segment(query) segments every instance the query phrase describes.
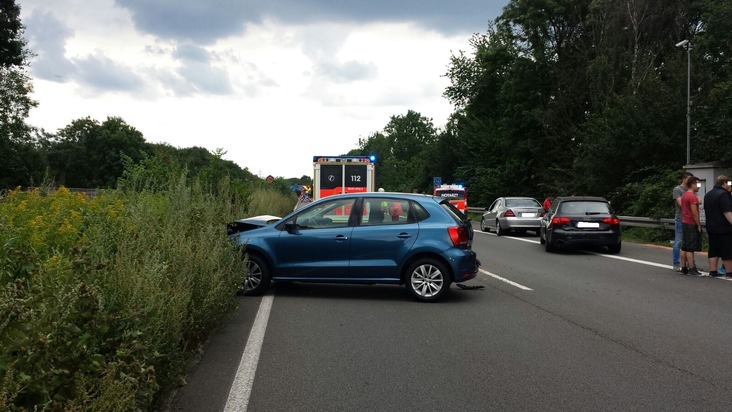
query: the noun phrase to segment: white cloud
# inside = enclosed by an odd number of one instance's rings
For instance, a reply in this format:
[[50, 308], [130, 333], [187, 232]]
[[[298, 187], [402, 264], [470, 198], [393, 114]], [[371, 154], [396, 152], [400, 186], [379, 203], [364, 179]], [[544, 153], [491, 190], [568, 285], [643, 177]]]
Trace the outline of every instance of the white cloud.
[[[165, 142], [177, 147], [201, 146], [210, 150], [224, 148], [227, 158], [256, 174], [295, 177], [312, 174], [312, 155], [339, 155], [357, 147], [358, 139], [382, 130], [392, 116], [414, 110], [442, 125], [452, 110], [442, 93], [449, 82], [444, 77], [451, 52], [468, 49], [468, 37], [484, 27], [467, 27], [464, 32], [451, 31], [449, 35], [409, 21], [374, 20], [355, 24], [353, 18], [326, 22], [315, 19], [302, 22], [262, 17], [238, 24], [228, 20], [226, 33], [183, 35], [180, 27], [162, 29], [168, 37], [150, 34], [153, 15], [144, 15], [144, 2], [98, 0], [93, 8], [77, 0], [20, 0], [31, 49], [39, 53], [31, 68], [39, 107], [31, 111], [29, 122], [53, 132], [86, 115], [101, 121], [115, 115], [142, 132], [148, 142]], [[195, 36], [205, 37], [205, 41], [195, 42]], [[133, 12], [120, 6], [136, 6]]]

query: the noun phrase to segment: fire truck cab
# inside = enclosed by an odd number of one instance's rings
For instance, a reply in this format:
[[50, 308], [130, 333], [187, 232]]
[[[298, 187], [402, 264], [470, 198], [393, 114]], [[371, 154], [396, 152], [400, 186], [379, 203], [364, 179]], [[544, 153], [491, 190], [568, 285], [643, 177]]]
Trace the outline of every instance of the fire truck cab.
[[435, 196], [439, 196], [445, 198], [449, 198], [451, 203], [457, 207], [462, 213], [467, 214], [468, 202], [466, 189], [461, 185], [451, 184], [453, 185], [441, 185], [435, 188], [434, 193]]

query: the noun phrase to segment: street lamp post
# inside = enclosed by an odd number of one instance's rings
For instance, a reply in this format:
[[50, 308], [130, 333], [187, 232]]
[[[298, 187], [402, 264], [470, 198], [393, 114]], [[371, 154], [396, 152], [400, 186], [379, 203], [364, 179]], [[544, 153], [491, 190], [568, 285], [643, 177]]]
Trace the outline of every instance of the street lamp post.
[[684, 40], [676, 44], [677, 47], [681, 47], [686, 49], [687, 53], [687, 120], [687, 128], [686, 132], [687, 142], [686, 165], [690, 164], [690, 97], [690, 93], [691, 89], [690, 85], [691, 69], [691, 63], [690, 52], [692, 47], [691, 42], [687, 40]]

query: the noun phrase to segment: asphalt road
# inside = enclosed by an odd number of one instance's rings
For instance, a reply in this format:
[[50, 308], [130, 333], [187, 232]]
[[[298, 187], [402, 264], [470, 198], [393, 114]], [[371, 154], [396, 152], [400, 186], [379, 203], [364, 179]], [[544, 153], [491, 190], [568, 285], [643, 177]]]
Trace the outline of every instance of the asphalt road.
[[[732, 410], [732, 355], [732, 280], [683, 276], [670, 270], [670, 249], [626, 243], [620, 255], [605, 255], [598, 251], [546, 253], [535, 236], [500, 237], [475, 230], [474, 247], [483, 265], [479, 277], [467, 284], [485, 286], [477, 290], [462, 290], [452, 286], [450, 295], [437, 305], [414, 302], [400, 286], [291, 284], [270, 289], [265, 297], [239, 298], [239, 307], [227, 325], [212, 339], [198, 365], [170, 405], [171, 411], [447, 411], [525, 410], [560, 411], [727, 411]], [[698, 255], [698, 267], [707, 269], [706, 255]]]

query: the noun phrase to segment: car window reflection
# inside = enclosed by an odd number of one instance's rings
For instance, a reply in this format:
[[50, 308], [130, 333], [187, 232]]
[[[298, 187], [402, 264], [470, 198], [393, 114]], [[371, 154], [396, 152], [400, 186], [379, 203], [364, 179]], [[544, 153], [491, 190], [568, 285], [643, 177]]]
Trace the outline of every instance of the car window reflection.
[[366, 198], [364, 202], [363, 215], [361, 222], [361, 226], [373, 226], [399, 224], [412, 222], [416, 221], [415, 215], [409, 202], [405, 200], [400, 200], [385, 198]]
[[324, 203], [317, 207], [306, 210], [297, 216], [295, 224], [297, 228], [303, 230], [329, 228], [336, 228], [348, 226], [349, 218], [354, 203], [354, 199], [342, 199]]

